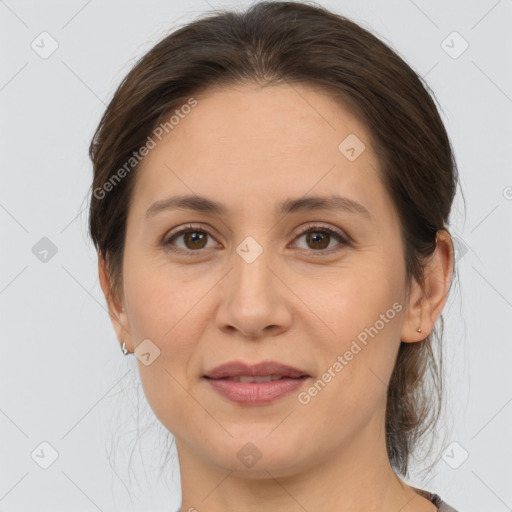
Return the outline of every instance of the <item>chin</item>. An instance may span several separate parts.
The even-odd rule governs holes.
[[[275,426],[271,428],[265,428],[263,432],[256,433],[253,428],[249,433],[246,428],[244,435],[237,435],[231,431],[233,437],[224,436],[223,440],[214,449],[211,445],[213,462],[230,471],[235,475],[246,478],[269,478],[270,475],[284,477],[297,473],[306,462],[303,458],[308,456],[303,447],[303,443],[288,436],[284,429],[280,434],[276,432],[269,434]]]

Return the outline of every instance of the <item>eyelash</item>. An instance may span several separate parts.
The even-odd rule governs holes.
[[[351,246],[351,240],[335,230],[319,225],[313,225],[295,234],[296,236],[294,240],[303,236],[311,232],[317,232],[326,233],[336,238],[340,243],[341,247],[336,247],[328,249],[310,249],[309,252],[316,253],[315,256],[329,255],[340,250],[344,246]],[[163,240],[162,245],[167,249],[173,252],[186,255],[199,256],[205,251],[203,249],[191,250],[172,248],[171,243],[177,238],[188,233],[199,232],[204,233],[213,238],[208,232],[200,226],[188,225],[185,228],[175,233],[169,238]]]

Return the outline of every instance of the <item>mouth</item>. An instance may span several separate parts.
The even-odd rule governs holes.
[[[273,361],[262,362],[255,365],[249,365],[235,361],[217,367],[202,376],[218,394],[240,405],[264,405],[283,397],[300,388],[311,376],[303,370]]]

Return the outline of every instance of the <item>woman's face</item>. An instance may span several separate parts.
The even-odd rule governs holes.
[[[341,451],[375,442],[383,433],[387,386],[401,340],[418,341],[427,335],[414,333],[421,320],[419,314],[408,320],[404,259],[397,213],[378,175],[379,165],[365,126],[332,99],[304,85],[217,89],[196,97],[197,103],[142,161],[130,204],[123,264],[123,288],[120,337],[132,352],[146,339],[138,365],[145,394],[155,414],[175,437],[180,455],[241,472],[270,471],[274,476],[289,475],[300,468],[318,464]],[[204,377],[217,366],[234,361],[253,365],[267,360],[298,368],[308,379],[287,379],[281,384],[244,383],[259,388],[267,401],[240,402],[217,391],[217,384]],[[178,196],[190,196],[200,206],[199,197],[217,203],[223,212],[171,206],[159,202]],[[308,202],[280,214],[282,203],[316,197],[326,200],[335,196],[344,197],[328,209]],[[263,390],[283,384],[289,391],[272,399]],[[235,393],[243,385],[223,382]],[[192,233],[173,236],[192,225]]]

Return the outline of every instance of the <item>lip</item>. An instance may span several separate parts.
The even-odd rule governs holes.
[[[224,397],[236,403],[253,406],[269,404],[297,390],[304,385],[305,381],[309,380],[309,376],[299,378],[284,378],[280,380],[270,382],[254,383],[244,383],[220,379],[213,379],[205,378],[215,391]]]
[[[236,403],[253,406],[269,404],[291,393],[304,385],[305,381],[309,380],[310,376],[303,370],[273,361],[266,361],[253,365],[249,365],[238,361],[234,361],[219,366],[210,371],[203,377],[212,387],[220,395]],[[268,382],[255,382],[251,383],[228,380],[227,377],[248,376],[270,376],[281,376],[281,379]]]
[[[304,376],[309,376],[306,371],[274,361],[265,361],[252,365],[247,364],[240,361],[232,361],[216,367],[205,374],[205,377],[212,379],[219,379],[227,377],[240,376],[265,376],[272,375],[284,377],[297,378]]]

